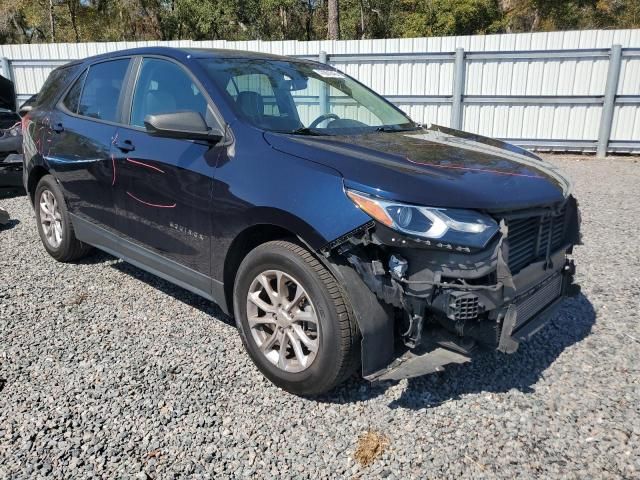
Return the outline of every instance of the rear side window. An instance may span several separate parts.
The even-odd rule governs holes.
[[[48,105],[57,100],[61,91],[67,87],[70,80],[79,70],[82,67],[78,64],[77,64],[66,67],[61,67],[54,70],[50,73],[37,98],[36,104],[37,106]]]
[[[65,97],[63,101],[64,106],[70,111],[74,113],[78,112],[80,97],[86,76],[87,72],[85,71],[74,83],[72,87],[69,91]]]
[[[81,115],[102,120],[114,122],[118,120],[118,102],[129,63],[129,59],[121,59],[99,63],[91,66],[88,71],[81,94],[77,112]]]

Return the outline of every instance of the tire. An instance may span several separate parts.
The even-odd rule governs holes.
[[[63,194],[55,178],[51,175],[46,175],[40,179],[36,189],[34,199],[34,205],[39,235],[46,250],[53,258],[61,262],[69,262],[77,260],[85,256],[91,251],[92,247],[79,241],[75,235]],[[45,213],[41,204],[46,203],[47,199],[52,201],[48,203],[49,207],[54,204],[53,215],[56,225],[50,223],[51,216],[43,217]],[[59,235],[46,233],[52,231],[47,228],[48,223],[54,230],[59,227]]]
[[[234,309],[236,322],[245,348],[257,367],[272,383],[293,394],[305,396],[317,395],[331,390],[353,373],[359,365],[360,335],[350,307],[334,277],[306,248],[288,241],[271,241],[257,247],[248,254],[242,262],[237,273],[234,288]],[[269,292],[263,287],[265,278],[269,280],[272,294],[277,291],[281,280],[289,302],[282,302],[285,307],[290,306],[291,315],[263,311],[248,298],[250,291],[254,299],[257,292],[261,292],[256,301],[271,308],[279,301],[265,302]],[[268,355],[262,351],[259,344],[265,349],[279,328],[284,330],[283,337],[286,347],[284,361],[279,348],[274,345]],[[315,316],[316,322],[292,320],[289,327],[285,326],[289,319],[302,318],[309,319]],[[284,326],[274,323],[262,323],[269,314]],[[299,291],[299,286],[305,292],[296,305],[293,301]],[[255,321],[257,314],[261,323],[250,326],[249,315]],[[307,342],[295,340],[304,338],[299,333],[301,328],[305,332]],[[300,361],[300,357],[305,358],[307,365]],[[298,349],[294,349],[294,343],[298,343]]]

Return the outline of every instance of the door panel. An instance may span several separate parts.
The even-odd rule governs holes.
[[[112,141],[117,127],[102,124],[57,112],[53,121],[62,125],[63,130],[53,134],[52,148],[49,152],[49,161],[62,185],[70,212],[112,230],[116,227],[116,216],[113,203],[113,162],[110,154]]]
[[[119,121],[119,99],[130,62],[129,57],[97,63],[81,74],[65,95],[49,121],[52,133],[51,146],[48,150],[49,162],[54,168],[65,192],[70,212],[80,217],[93,222],[112,231],[116,231],[118,221],[114,203],[115,167],[115,160],[112,155],[113,144],[117,128],[115,122]]]
[[[116,172],[116,202],[120,213],[119,228],[122,235],[136,243],[202,274],[210,275],[211,241],[211,195],[213,178],[217,157],[221,149],[202,142],[150,136],[144,128],[144,120],[147,115],[188,111],[200,113],[206,120],[210,114],[206,99],[184,68],[173,62],[158,58],[145,58],[141,61],[135,86],[131,95],[130,127],[119,127],[114,145]]]
[[[126,152],[115,150],[116,177],[115,188],[116,203],[119,214],[118,228],[121,234],[134,242],[196,271],[208,275],[210,271],[211,199],[211,183],[215,165],[216,149],[184,140],[151,137],[146,133],[134,129],[120,128],[117,133],[117,143],[127,141],[136,149]]]

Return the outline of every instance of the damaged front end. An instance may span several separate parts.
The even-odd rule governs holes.
[[[507,353],[515,353],[520,342],[528,339],[546,324],[564,297],[579,293],[579,287],[573,283],[575,268],[571,257],[573,246],[580,243],[579,214],[576,200],[570,195],[564,202],[550,206],[525,210],[484,212],[496,221],[496,232],[483,249],[462,248],[451,243],[429,241],[402,233],[373,221],[326,246],[323,252],[339,275],[352,302],[362,335],[362,375],[369,380],[397,380],[442,370],[445,364],[468,362],[479,345]]]

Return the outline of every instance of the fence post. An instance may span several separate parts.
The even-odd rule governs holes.
[[[5,57],[0,57],[0,75],[9,80],[14,82],[14,93],[16,87],[10,60]],[[16,99],[16,103],[15,108],[18,109],[19,105],[17,98]]]
[[[618,87],[621,66],[622,52],[622,48],[620,44],[616,44],[611,47],[606,86],[600,122],[597,150],[597,157],[602,158],[606,157],[611,134],[616,98]]]
[[[460,47],[455,50],[454,73],[454,81],[452,98],[451,127],[457,129],[461,129],[463,121],[463,101],[465,78],[465,56],[463,48]]]
[[[11,71],[10,61],[5,57],[0,57],[0,74],[7,79],[13,81],[12,70]]]
[[[326,114],[330,112],[329,103],[329,92],[328,83],[322,82],[319,94],[320,114],[322,115]],[[326,51],[320,51],[319,56],[319,62],[325,64],[326,64],[328,60]]]

